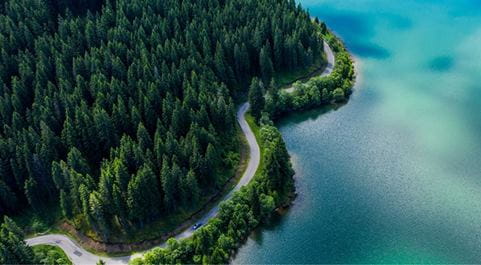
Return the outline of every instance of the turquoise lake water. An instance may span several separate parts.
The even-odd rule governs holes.
[[[334,111],[319,110],[290,116],[279,124],[293,161],[298,197],[287,213],[271,225],[253,234],[235,257],[235,263],[481,263],[481,0],[451,0],[421,1],[405,0],[307,0],[299,2],[314,15],[325,21],[346,43],[359,62],[359,79],[350,102],[345,106]]]

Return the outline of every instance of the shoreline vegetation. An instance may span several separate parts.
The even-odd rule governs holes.
[[[294,90],[291,92],[276,90],[274,95],[270,90],[267,94],[266,105],[265,111],[268,113],[270,119],[275,120],[279,119],[292,112],[304,111],[315,108],[341,103],[345,103],[351,95],[355,80],[355,69],[353,60],[341,40],[331,32],[326,29],[322,35],[335,54],[335,64],[332,73],[326,76],[316,76],[311,78],[305,82],[296,82],[293,84]]]
[[[149,264],[180,263],[185,264],[225,264],[234,256],[237,250],[245,241],[252,231],[261,225],[269,221],[274,211],[288,207],[295,197],[295,192],[292,178],[294,174],[284,142],[278,129],[273,126],[275,120],[279,119],[293,111],[299,111],[346,102],[351,94],[355,79],[354,65],[350,55],[339,38],[325,28],[324,22],[320,30],[324,28],[322,35],[335,52],[335,64],[333,72],[329,76],[311,78],[307,82],[295,84],[295,89],[292,93],[282,92],[278,88],[274,91],[269,89],[265,96],[266,100],[262,115],[258,120],[250,115],[247,119],[257,138],[261,149],[261,164],[254,179],[239,191],[235,193],[232,199],[222,203],[220,213],[197,231],[191,237],[178,241],[170,238],[165,248],[156,248],[131,261],[132,265]],[[272,105],[268,105],[270,100]]]

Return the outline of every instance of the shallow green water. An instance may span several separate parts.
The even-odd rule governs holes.
[[[292,116],[281,122],[280,127],[291,154],[296,172],[296,184],[299,195],[291,209],[274,224],[253,235],[239,252],[233,263],[481,263],[481,1],[454,0],[450,1],[376,0],[307,0],[299,2],[326,23],[344,39],[348,47],[359,59],[360,77],[356,90],[349,104],[335,111],[316,111]]]

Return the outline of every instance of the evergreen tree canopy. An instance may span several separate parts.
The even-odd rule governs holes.
[[[267,84],[276,72],[304,67],[311,57],[319,57],[322,46],[317,29],[307,13],[290,0],[107,0],[103,1],[93,0],[5,0],[0,6],[0,215],[11,214],[29,207],[41,212],[47,205],[58,204],[66,218],[80,218],[103,237],[108,237],[112,229],[128,230],[176,212],[180,207],[192,205],[224,183],[226,176],[220,176],[228,153],[237,151],[234,97],[246,92],[246,81],[258,76]],[[260,81],[252,84],[250,97],[254,115],[259,119],[264,103]]]
[[[264,108],[265,102],[263,88],[263,82],[256,78],[253,78],[250,86],[249,89],[248,97],[250,105],[250,109],[252,114],[256,120],[259,120],[261,116],[261,113]]]

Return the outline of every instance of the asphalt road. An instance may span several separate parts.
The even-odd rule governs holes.
[[[37,245],[51,245],[60,247],[66,254],[75,265],[85,265],[96,264],[100,259],[104,260],[108,264],[127,264],[131,258],[131,256],[119,257],[102,257],[92,253],[84,249],[67,236],[59,234],[50,234],[46,235],[40,236],[26,240],[27,244],[32,246]]]
[[[103,257],[87,251],[67,236],[59,234],[50,234],[31,238],[26,240],[27,244],[32,246],[44,244],[57,246],[61,248],[72,261],[74,265],[95,264],[100,258],[107,263],[105,264],[127,264],[132,258],[140,257],[142,253],[135,254],[131,256],[115,257]],[[240,107],[237,113],[237,119],[249,146],[250,153],[248,165],[243,175],[235,187],[227,194],[222,198],[221,202],[227,200],[232,197],[233,194],[251,181],[255,174],[260,162],[260,149],[253,132],[249,126],[245,118],[245,115],[249,108],[249,103],[243,103]],[[201,218],[196,222],[199,224],[205,224],[218,213],[220,202]],[[174,237],[177,239],[182,239],[191,236],[194,231],[192,228],[188,228]]]

